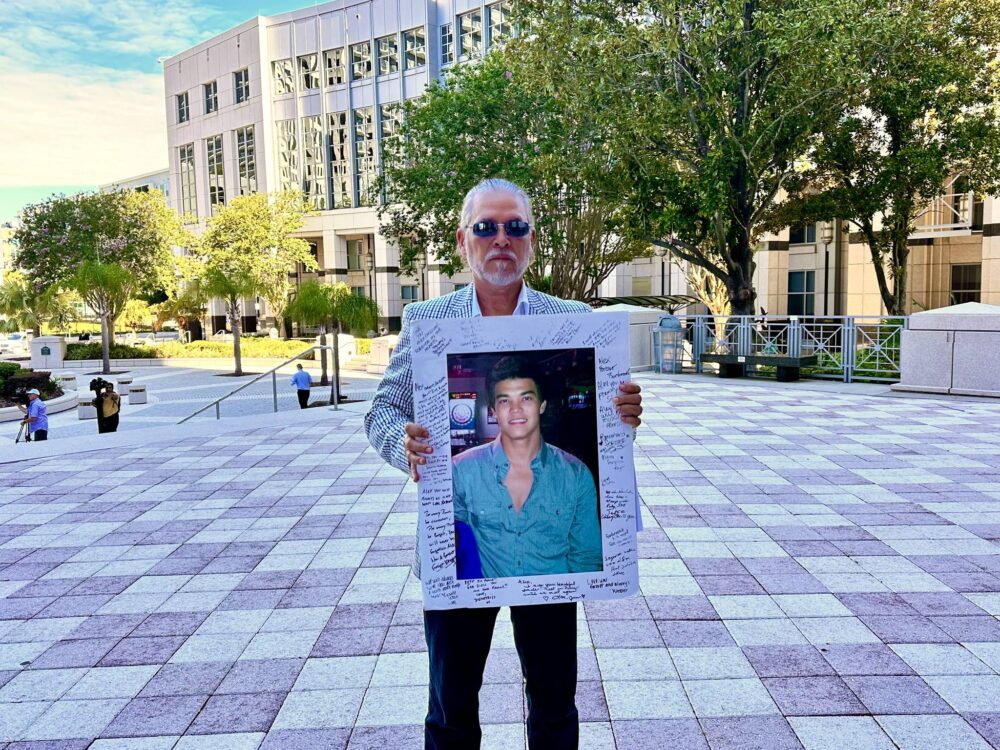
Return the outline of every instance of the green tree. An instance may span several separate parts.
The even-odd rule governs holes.
[[[345,329],[354,332],[368,330],[375,327],[380,311],[375,301],[369,298],[353,294],[345,283],[321,284],[308,280],[301,285],[286,309],[286,314],[301,325],[321,326],[321,343],[325,345],[325,336],[329,328],[333,333],[334,368],[335,382],[339,384],[339,334]],[[326,353],[324,349],[321,356],[322,370],[321,386],[329,384],[326,362]]]
[[[490,53],[481,64],[462,66],[451,71],[443,84],[433,83],[416,103],[407,105],[400,135],[383,143],[384,170],[375,188],[392,199],[380,207],[383,234],[400,244],[400,269],[413,273],[417,256],[430,250],[446,273],[453,274],[463,267],[455,242],[463,196],[473,185],[488,177],[505,177],[522,186],[531,197],[538,241],[534,258],[526,273],[527,282],[538,289],[549,275],[550,292],[562,297],[586,300],[596,296],[598,285],[619,264],[650,253],[649,242],[625,237],[621,232],[622,196],[602,187],[610,171],[606,155],[595,147],[595,118],[577,117],[560,107],[557,99],[526,84],[528,74],[516,41]]]
[[[302,227],[307,208],[300,193],[283,192],[273,196],[258,194],[237,197],[209,220],[197,247],[195,259],[190,263],[189,275],[199,278],[202,292],[210,298],[218,297],[225,305],[234,340],[235,374],[242,374],[240,342],[241,316],[240,304],[243,299],[259,295],[265,298],[278,316],[283,311],[292,287],[288,276],[300,264],[308,270],[317,269],[317,263],[306,241],[292,235]]]
[[[932,200],[943,194],[946,183],[955,177],[955,193],[973,190],[980,194],[995,192],[1000,184],[1000,0],[905,0],[892,4],[892,12],[878,12],[879,34],[869,59],[841,118],[827,123],[806,168],[786,185],[793,198],[775,224],[845,218],[858,229],[868,245],[883,304],[889,315],[905,315],[908,307],[907,273],[908,241]],[[958,221],[953,214],[944,221]]]
[[[151,326],[154,321],[154,312],[151,305],[146,300],[135,298],[137,299],[130,299],[124,306],[115,323],[122,325],[130,330],[135,334],[141,328],[145,326]]]
[[[36,337],[40,335],[42,323],[47,323],[54,328],[64,328],[76,318],[75,296],[72,292],[66,291],[54,286],[37,290],[21,272],[13,271],[5,274],[4,282],[0,287],[0,315],[7,316],[14,330],[30,329]]]
[[[110,193],[84,193],[73,196],[56,196],[24,208],[13,238],[16,249],[16,262],[34,289],[41,290],[55,286],[74,288],[101,319],[103,372],[110,373],[110,346],[114,336],[114,322],[128,301],[142,293],[172,288],[175,281],[172,247],[187,245],[189,240],[176,214],[167,205],[160,192],[119,191]]]
[[[181,330],[189,330],[190,321],[200,321],[206,312],[208,300],[198,281],[188,280],[174,294],[163,301],[152,306],[152,311],[155,317],[155,325],[161,327],[169,321],[174,321]]]
[[[531,29],[521,52],[534,89],[551,95],[574,119],[594,121],[600,149],[607,150],[610,178],[604,187],[623,197],[625,233],[669,250],[674,256],[709,271],[727,286],[734,314],[753,314],[756,295],[752,281],[755,248],[768,220],[780,203],[782,187],[825,123],[838,115],[842,96],[858,63],[856,37],[867,33],[863,0],[522,0],[523,22]]]

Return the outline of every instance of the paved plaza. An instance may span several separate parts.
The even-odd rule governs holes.
[[[579,702],[583,748],[655,749],[970,750],[1000,745],[1000,403],[893,397],[884,389],[726,382],[699,378],[641,376],[647,420],[634,447],[646,529],[640,535],[642,597],[579,608]],[[0,750],[274,750],[419,748],[427,695],[419,583],[409,574],[416,520],[416,487],[370,450],[362,429],[363,404],[338,411],[307,410],[300,423],[185,425],[169,440],[109,444],[102,450],[68,440],[65,455],[12,462],[0,455]],[[509,619],[501,615],[481,697],[485,748],[524,748],[522,687]]]

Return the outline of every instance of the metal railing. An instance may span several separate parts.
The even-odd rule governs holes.
[[[841,380],[848,383],[855,380],[894,382],[899,380],[901,332],[909,326],[907,317],[889,318],[878,316],[729,316],[696,315],[680,317],[685,339],[683,358],[684,368],[699,373],[712,366],[701,361],[702,354],[771,355],[795,357],[815,355],[819,359],[816,365],[802,368],[803,377]],[[757,371],[766,372],[766,368],[756,366]]]
[[[340,384],[338,360],[338,353],[333,345],[315,345],[288,359],[264,373],[257,376],[225,395],[217,399],[180,420],[177,424],[182,424],[204,412],[214,407],[216,420],[221,419],[220,403],[253,385],[270,375],[272,380],[272,391],[273,413],[278,412],[277,371],[284,367],[314,351],[332,351],[333,366],[331,376],[331,404],[335,410],[339,408],[339,397]]]

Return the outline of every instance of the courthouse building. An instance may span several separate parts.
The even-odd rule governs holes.
[[[375,298],[383,314],[379,325],[398,331],[404,304],[453,291],[471,280],[467,272],[447,278],[432,261],[412,275],[399,275],[399,250],[381,235],[370,189],[379,170],[382,146],[400,127],[400,103],[416,97],[452,66],[476,59],[512,33],[511,1],[451,0],[338,0],[279,15],[252,19],[164,61],[169,170],[168,196],[172,206],[193,221],[203,221],[234,196],[299,187],[314,210],[300,235],[309,242],[320,269],[315,272],[296,271],[297,278],[346,283],[357,294]],[[881,305],[867,250],[855,234],[814,224],[766,237],[757,256],[758,306],[771,314],[880,314]],[[914,310],[973,299],[1000,304],[1000,200],[978,203],[954,189],[922,221],[927,230],[914,235],[910,284]],[[687,294],[682,273],[669,262],[655,256],[620,266],[601,286],[602,297]],[[263,301],[246,300],[243,330],[254,331],[267,311]],[[226,327],[221,306],[211,309],[213,331]]]

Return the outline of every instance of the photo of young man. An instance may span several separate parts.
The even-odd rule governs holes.
[[[541,390],[542,379],[528,359],[513,354],[498,361],[487,377],[488,398],[500,430],[495,440],[455,455],[452,466],[454,517],[459,530],[463,524],[472,531],[481,566],[481,577],[493,578],[602,571],[602,543],[595,482],[588,466],[570,453],[544,441],[540,424],[547,405]],[[460,553],[470,545],[460,545]]]

